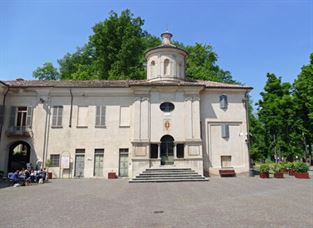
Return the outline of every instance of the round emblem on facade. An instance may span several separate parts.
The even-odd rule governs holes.
[[[160,109],[164,112],[169,112],[173,111],[175,107],[173,103],[167,102],[163,102],[165,103],[160,104]]]

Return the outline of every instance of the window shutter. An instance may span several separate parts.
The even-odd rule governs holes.
[[[100,113],[101,111],[100,110],[101,106],[96,106],[96,126],[99,126],[101,121],[100,118]]]
[[[63,106],[59,106],[58,109],[57,124],[57,126],[62,126],[62,120],[63,110]]]
[[[105,106],[101,106],[101,125],[104,126],[105,126],[105,114],[106,114],[105,110]]]
[[[2,126],[4,122],[4,106],[2,105],[0,105],[0,126]]]
[[[96,106],[96,126],[105,126],[105,106]]]
[[[32,118],[33,108],[29,106],[27,108],[26,126],[31,128],[32,124]]]
[[[55,107],[57,106],[53,107],[52,122],[52,126],[57,126],[57,107]]]
[[[16,108],[18,107],[12,106],[11,105],[10,120],[10,126],[15,126],[16,114]]]
[[[221,95],[220,98],[220,108],[223,109],[227,109],[228,104],[227,97],[226,95]]]
[[[229,138],[229,125],[225,124],[222,124],[221,126],[222,130],[221,128],[222,132],[222,138]]]

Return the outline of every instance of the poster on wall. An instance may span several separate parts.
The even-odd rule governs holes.
[[[65,154],[63,154],[61,160],[61,165],[63,169],[69,169],[70,167],[70,156]]]

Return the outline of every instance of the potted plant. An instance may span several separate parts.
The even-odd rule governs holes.
[[[269,178],[269,176],[270,166],[267,164],[261,164],[260,167],[260,174],[259,172],[260,178]]]
[[[271,167],[272,170],[274,174],[275,179],[276,178],[284,178],[283,167],[282,165],[278,163],[274,163]]]
[[[48,158],[45,162],[45,167],[47,168],[48,178],[48,179],[52,179],[52,172],[49,172],[49,167],[51,167],[52,163],[53,162],[49,159]]]
[[[288,162],[286,165],[286,167],[290,176],[294,176],[294,171],[295,173],[294,167],[294,163],[292,162]]]
[[[309,174],[308,172],[309,168],[307,164],[302,162],[295,162],[294,166],[295,170],[294,176],[297,178],[305,179],[309,179]]]
[[[290,173],[288,171],[288,162],[282,162],[281,164],[282,168],[282,172],[285,174],[286,174]]]

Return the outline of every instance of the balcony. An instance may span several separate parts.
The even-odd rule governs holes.
[[[24,137],[32,137],[32,129],[30,127],[22,126],[11,126],[7,129],[6,134],[9,137],[17,137],[15,136]]]

